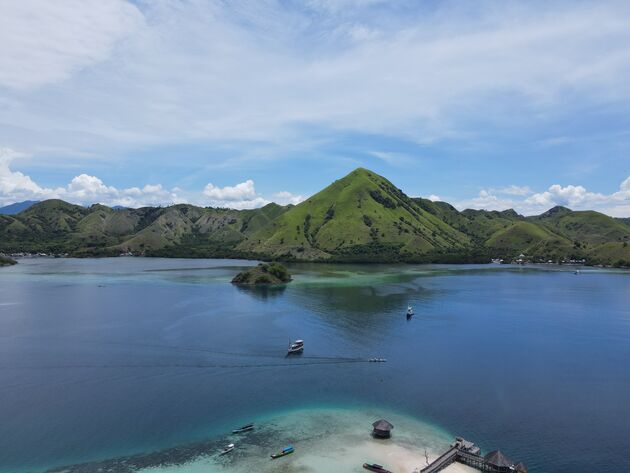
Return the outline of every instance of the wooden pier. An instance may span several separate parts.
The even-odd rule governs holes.
[[[444,469],[453,463],[458,462],[484,472],[499,473],[527,473],[527,469],[523,463],[516,464],[509,459],[499,451],[494,451],[484,456],[481,456],[480,449],[470,442],[460,437],[458,437],[448,450],[427,466],[421,470],[421,473],[436,473]]]

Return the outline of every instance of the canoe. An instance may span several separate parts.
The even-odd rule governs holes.
[[[253,424],[248,424],[241,427],[232,431],[233,434],[236,434],[245,432],[250,431],[254,429],[254,424],[252,423]]]
[[[374,463],[372,464],[364,463],[362,468],[378,473],[392,473],[391,471],[387,470],[382,466]]]
[[[270,455],[272,459],[276,459],[285,456],[294,452],[294,448],[293,446],[289,446],[285,448],[281,451],[281,452],[273,454]]]

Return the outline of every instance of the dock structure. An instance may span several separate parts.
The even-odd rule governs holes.
[[[516,464],[499,451],[494,451],[482,456],[479,448],[475,444],[460,437],[457,437],[449,449],[434,461],[421,470],[421,473],[436,473],[444,469],[453,463],[458,462],[467,465],[480,471],[494,473],[527,473],[527,469],[523,463]]]

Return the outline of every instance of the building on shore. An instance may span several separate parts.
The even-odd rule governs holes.
[[[389,438],[391,435],[391,430],[395,427],[391,423],[383,419],[380,419],[372,424],[373,426],[373,430],[372,435],[377,438]]]

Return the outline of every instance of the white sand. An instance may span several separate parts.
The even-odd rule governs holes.
[[[368,471],[362,468],[363,462],[378,463],[395,473],[411,473],[419,470],[426,465],[425,448],[431,462],[448,448],[450,437],[440,430],[411,418],[392,413],[339,409],[311,409],[295,411],[269,419],[258,425],[255,437],[244,437],[226,436],[225,442],[234,442],[237,450],[223,457],[214,455],[201,457],[183,465],[142,469],[141,473],[223,473],[266,472],[290,473],[294,472],[309,473],[332,471],[336,473],[355,473]],[[373,439],[370,434],[371,423],[381,417],[390,420],[395,426],[392,438],[388,440]],[[270,460],[269,454],[280,450],[291,442],[295,447],[295,453],[276,460]],[[447,473],[466,473],[476,471],[463,465],[455,464],[443,471]]]

